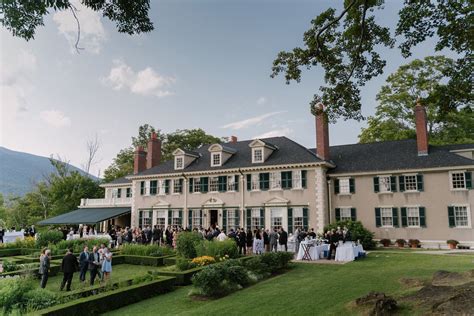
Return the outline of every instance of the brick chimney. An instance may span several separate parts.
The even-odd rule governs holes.
[[[154,131],[151,135],[150,139],[148,142],[147,151],[146,164],[146,168],[149,169],[155,166],[159,165],[161,158],[161,143],[160,139],[157,138],[157,135]]]
[[[316,156],[323,160],[330,160],[329,154],[330,156],[329,149],[329,140],[328,123],[326,115],[323,104],[319,103],[317,106],[317,112],[315,116],[316,128]]]
[[[146,153],[143,148],[142,146],[138,146],[134,154],[134,174],[136,174],[145,170],[146,168]]]
[[[429,139],[427,128],[427,116],[425,107],[421,104],[418,99],[415,109],[415,118],[416,130],[417,144],[418,156],[424,156],[428,155]]]
[[[236,143],[238,140],[239,139],[235,136],[231,136],[230,141],[232,143]]]

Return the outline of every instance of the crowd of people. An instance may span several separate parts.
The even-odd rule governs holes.
[[[90,253],[88,246],[84,246],[83,250],[78,257],[75,256],[72,249],[68,249],[62,260],[61,267],[63,274],[63,279],[60,286],[61,292],[66,286],[66,291],[70,291],[74,273],[79,270],[79,281],[85,283],[87,278],[87,274],[89,271],[89,283],[92,287],[95,283],[96,279],[101,283],[109,280],[112,269],[112,252],[102,243],[100,247],[94,246]],[[39,273],[41,277],[40,287],[45,288],[48,280],[51,258],[51,250],[46,248],[41,251],[40,260]]]
[[[324,235],[324,241],[330,245],[329,248],[329,252],[327,258],[327,260],[331,260],[333,257],[333,252],[335,257],[336,248],[340,243],[341,242],[352,241],[352,237],[351,233],[348,229],[347,227],[341,228],[342,227],[337,227],[337,229],[328,230]]]

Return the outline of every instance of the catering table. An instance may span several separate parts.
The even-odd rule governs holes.
[[[24,240],[24,232],[20,231],[16,231],[14,232],[5,232],[5,234],[3,238],[4,243],[11,243],[16,241],[16,239]]]
[[[320,258],[320,254],[324,252],[325,251],[329,250],[329,245],[325,244],[321,245],[316,245],[315,241],[301,241],[299,249],[296,260],[308,260],[312,261],[319,260]]]
[[[355,245],[355,244],[351,242],[347,242],[345,243],[337,246],[336,250],[335,261],[354,261],[358,256],[359,258],[359,253],[363,253],[364,251],[362,245]]]

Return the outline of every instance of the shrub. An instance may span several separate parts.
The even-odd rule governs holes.
[[[409,239],[408,242],[409,245],[413,247],[413,246],[418,247],[419,243],[420,245],[420,240],[416,239]]]
[[[397,238],[396,243],[399,247],[404,247],[404,246],[406,243],[407,242],[403,239],[398,239]]]
[[[89,239],[81,238],[83,239],[67,240],[62,240],[55,245],[56,249],[58,253],[56,254],[63,254],[66,249],[72,248],[74,253],[78,253],[82,252],[84,246],[87,245],[90,249],[94,247],[94,246],[98,246],[102,244],[108,246],[109,242],[110,241],[106,238]],[[53,250],[54,246],[53,248],[50,244],[51,249]]]
[[[375,243],[373,240],[374,233],[366,229],[360,221],[354,221],[349,220],[345,221],[339,221],[335,223],[329,225],[324,228],[324,232],[331,229],[336,229],[338,226],[343,227],[347,227],[351,234],[352,240],[356,241],[359,240],[365,250],[369,250],[375,248]]]
[[[460,243],[456,240],[447,240],[447,244],[450,244],[456,246]]]
[[[391,243],[391,240],[389,239],[381,239],[380,242],[384,247],[388,247]]]
[[[26,311],[31,312],[50,307],[51,306],[56,305],[59,301],[58,297],[51,291],[39,288],[35,288],[25,293],[23,297],[22,306]]]
[[[36,242],[36,247],[40,248],[42,247],[46,247],[50,244],[55,244],[63,240],[63,236],[62,232],[53,230],[49,231],[46,231],[38,235]]]
[[[127,255],[144,256],[159,257],[173,254],[173,250],[167,247],[162,247],[158,245],[142,245],[130,244],[126,244],[122,246],[121,251],[122,254]]]
[[[35,248],[36,244],[34,237],[28,237],[30,236],[26,237],[22,240],[18,238],[13,242],[9,243],[4,243],[0,244],[0,249],[24,249]]]
[[[197,267],[197,264],[188,259],[180,257],[178,257],[175,264],[177,269],[181,271],[189,270]]]
[[[258,280],[268,277],[271,273],[269,272],[270,270],[267,264],[263,263],[261,259],[261,256],[256,256],[249,259],[247,260],[243,263],[247,270],[251,272],[256,276]]]
[[[200,256],[202,257],[197,257],[190,261],[198,266],[204,266],[212,264],[216,262],[217,261],[213,258],[215,257],[205,256]]]
[[[194,232],[182,232],[178,234],[176,244],[176,250],[179,256],[185,258],[192,259],[197,256],[196,249],[200,243],[203,243],[203,239],[201,234]]]
[[[18,270],[18,265],[14,262],[9,260],[5,260],[2,262],[3,272],[10,272]]]
[[[224,241],[208,241],[206,240],[200,243],[196,247],[196,252],[197,256],[209,256],[214,257],[217,261],[221,258],[228,257],[234,259],[239,256],[238,252],[238,248],[236,243],[233,239],[228,239]]]
[[[218,296],[219,294],[223,295],[222,290],[222,283],[224,279],[224,269],[219,264],[215,264],[206,267],[202,270],[194,275],[192,279],[193,286],[199,289],[202,294],[208,296]]]

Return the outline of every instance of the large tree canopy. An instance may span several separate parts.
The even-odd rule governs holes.
[[[141,146],[145,148],[152,132],[157,133],[158,138],[162,140],[162,161],[172,160],[173,156],[172,153],[178,148],[186,150],[194,150],[206,144],[219,143],[225,140],[225,138],[220,138],[207,134],[203,129],[179,130],[166,134],[162,134],[161,131],[148,124],[146,124],[139,127],[138,135],[132,137],[132,144],[131,146],[121,150],[114,159],[112,163],[104,172],[104,181],[109,182],[113,180],[133,173],[134,153],[134,148]]]
[[[386,83],[377,95],[378,104],[375,115],[368,118],[368,128],[363,128],[359,138],[360,142],[368,142],[414,138],[416,134],[415,127],[414,107],[417,101],[426,106],[428,131],[431,143],[453,143],[474,142],[474,116],[470,105],[463,94],[447,95],[443,92],[451,90],[447,86],[449,79],[449,73],[456,63],[452,60],[443,56],[431,56],[421,60],[415,60],[408,64],[401,67],[387,78]],[[470,78],[464,78],[464,82]]]
[[[321,101],[326,107],[329,118],[362,119],[360,93],[360,88],[373,78],[381,74],[386,63],[378,51],[384,46],[391,48],[396,44],[388,28],[380,25],[376,18],[377,12],[383,8],[384,0],[344,0],[342,12],[336,14],[336,9],[330,8],[311,21],[311,28],[303,34],[304,48],[298,47],[289,52],[281,51],[273,62],[272,77],[284,72],[286,82],[301,80],[301,68],[322,67],[324,72],[325,85],[320,87],[320,93],[315,94],[310,104],[313,114],[317,111],[316,105]],[[473,43],[471,34],[472,14],[470,0],[414,1],[406,0],[399,14],[400,18],[394,33],[404,39],[399,46],[404,57],[410,56],[413,47],[431,37],[437,36],[436,50],[449,49],[461,55],[453,67],[447,88],[451,89],[451,93],[462,91],[463,95],[470,96],[465,92],[470,90],[471,82],[462,81],[473,74],[472,55]]]

